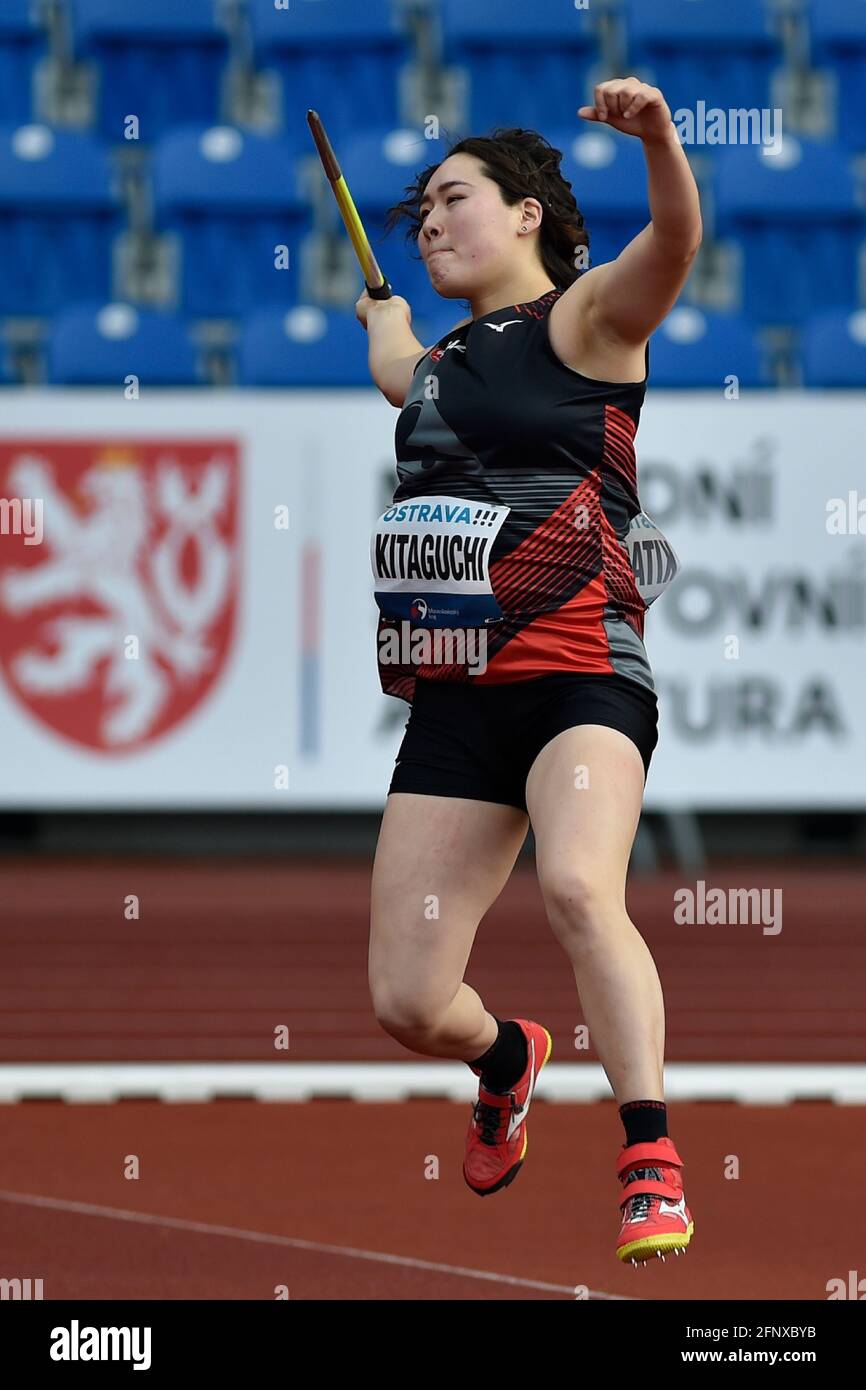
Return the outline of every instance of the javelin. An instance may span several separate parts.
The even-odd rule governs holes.
[[[317,111],[310,109],[307,113],[307,120],[327,177],[331,186],[362,271],[368,295],[374,299],[383,300],[392,297],[391,287],[378,265],[335,154]]]

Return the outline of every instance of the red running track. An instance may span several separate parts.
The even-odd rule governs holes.
[[[638,1268],[620,1265],[613,1252],[619,1225],[614,1158],[621,1138],[614,1104],[532,1106],[525,1166],[511,1187],[481,1200],[464,1185],[459,1165],[470,1106],[432,1100],[383,1105],[346,1101],[271,1104],[225,1101],[196,1106],[130,1102],[99,1106],[26,1103],[3,1108],[4,1142],[0,1159],[1,1277],[43,1278],[45,1299],[273,1299],[280,1284],[294,1300],[572,1299],[577,1285],[592,1293],[649,1299],[826,1299],[828,1280],[864,1272],[862,1223],[852,1219],[852,1197],[862,1185],[866,1115],[862,1108],[803,1103],[774,1109],[709,1103],[673,1107],[671,1131],[684,1157],[686,1191],[697,1229],[688,1255]],[[123,1177],[131,1154],[139,1159],[139,1178]],[[400,1258],[401,1263],[352,1255],[350,1250]],[[504,1283],[460,1273],[460,1269],[499,1275]],[[739,1162],[739,1178],[725,1177],[734,1156]],[[439,1178],[424,1177],[438,1158]],[[153,1223],[110,1213],[157,1217]],[[418,1260],[449,1268],[417,1267]]]
[[[288,1025],[292,1061],[398,1061],[411,1057],[378,1026],[371,1009],[366,977],[370,869],[368,864],[251,862],[55,861],[4,860],[0,901],[0,1062],[214,1060],[274,1063],[274,1027]],[[828,872],[766,864],[706,871],[707,886],[778,889],[782,892],[782,931],[766,935],[760,924],[684,926],[673,922],[674,892],[692,882],[676,871],[630,882],[629,907],[656,960],[665,994],[667,1017],[666,1059],[675,1062],[866,1062],[866,937],[863,913],[866,873],[849,867]],[[556,1060],[598,1060],[592,1050],[574,1053],[575,1028],[583,1021],[569,963],[547,926],[534,872],[521,866],[481,925],[466,977],[498,1016],[537,1016],[553,1034]],[[127,921],[123,905],[130,894],[138,896],[140,917]]]
[[[107,1106],[25,1103],[4,1108],[0,1169],[1,1277],[43,1278],[45,1298],[271,1299],[282,1285],[293,1299],[572,1299],[577,1285],[596,1297],[825,1299],[828,1281],[862,1269],[864,1245],[850,1205],[862,1179],[866,1110],[824,1103],[763,1108],[709,1103],[672,1106],[670,1130],[685,1159],[686,1192],[697,1222],[693,1249],[682,1259],[633,1270],[614,1259],[619,1196],[613,1167],[621,1132],[613,1103],[569,1107],[538,1101],[532,1110],[527,1164],[512,1187],[482,1201],[464,1186],[459,1166],[470,1106],[446,1102],[174,1105],[130,1101]],[[291,1026],[291,1060],[401,1060],[410,1057],[374,1022],[365,985],[369,866],[274,863],[4,862],[0,930],[1,1061],[255,1060],[272,1062],[274,1024]],[[860,928],[863,875],[848,868],[828,875],[766,864],[758,870],[715,870],[705,876],[710,885],[783,889],[783,931],[770,937],[757,925],[680,927],[673,922],[673,894],[683,875],[633,881],[628,901],[659,966],[668,1005],[668,1061],[863,1061],[866,945]],[[483,924],[467,977],[497,1013],[537,1015],[553,1032],[555,1060],[573,1056],[574,1027],[582,1021],[568,963],[546,927],[534,876],[521,868]],[[138,920],[123,916],[129,893],[141,900]],[[137,1180],[123,1176],[130,1154],[141,1163]],[[424,1177],[436,1158],[439,1178]]]

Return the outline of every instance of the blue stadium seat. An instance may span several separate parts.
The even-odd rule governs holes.
[[[367,126],[357,134],[346,140],[340,151],[341,167],[356,206],[372,216],[381,216],[387,208],[405,196],[405,189],[423,169],[444,159],[447,153],[447,143],[444,139],[428,140],[420,128],[381,126]]]
[[[40,315],[54,313],[73,297],[109,298],[112,239],[122,223],[107,149],[87,135],[40,126],[0,127],[0,315]]]
[[[677,388],[714,388],[721,391],[728,377],[735,376],[741,388],[773,385],[763,366],[760,349],[752,326],[743,319],[682,305],[674,308],[652,336],[650,342],[650,385],[654,387]]]
[[[99,83],[98,122],[100,130],[111,142],[123,142],[125,117],[133,114],[139,118],[139,139],[153,143],[172,124],[197,121],[215,122],[220,116],[220,79],[227,55],[227,33],[218,25],[214,0],[69,0],[75,58],[96,63]]]
[[[394,123],[398,116],[399,70],[410,58],[407,33],[398,26],[397,5],[390,0],[326,0],[292,0],[288,9],[276,9],[273,0],[249,0],[249,13],[257,67],[278,73],[282,83],[285,128],[305,129],[307,108],[317,109],[331,138],[336,142],[359,128],[359,124]]]
[[[866,236],[866,218],[857,201],[854,178],[848,157],[839,147],[786,137],[780,153],[774,156],[759,146],[730,147],[720,151],[714,176],[717,236],[737,238],[743,248],[743,311],[754,321],[792,325],[817,309],[852,304],[856,296],[856,269],[858,245]]]
[[[21,384],[13,370],[10,352],[6,344],[2,343],[0,346],[0,386],[13,386]]]
[[[807,386],[832,388],[853,387],[866,388],[866,310],[851,311],[847,310],[825,311],[811,317],[804,326],[803,339],[803,380]]]
[[[440,0],[444,61],[465,68],[470,81],[469,122],[472,134],[483,134],[493,125],[537,127],[574,121],[577,108],[586,103],[589,69],[598,58],[594,9],[577,10],[569,0],[530,0]]]
[[[2,0],[0,7],[0,123],[26,123],[33,115],[32,92],[33,74],[36,62],[46,46],[46,35],[34,22],[31,0]]]
[[[57,385],[101,385],[122,386],[129,375],[138,377],[142,390],[159,386],[194,386],[202,380],[197,367],[197,355],[186,324],[173,316],[124,304],[77,303],[64,311],[51,323],[47,354],[47,381]]]
[[[838,135],[849,148],[866,150],[866,0],[810,0],[809,11],[813,66],[833,68],[836,80],[836,111]]]
[[[577,130],[568,128],[547,132],[550,143],[563,152],[561,173],[569,181],[590,237],[590,265],[594,266],[616,258],[627,243],[645,227],[650,220],[647,187],[646,163],[640,142],[618,132],[580,125]]]
[[[678,108],[694,109],[699,98],[710,108],[763,108],[770,104],[770,74],[782,61],[781,50],[770,26],[769,12],[760,0],[626,0],[625,12],[629,74],[636,69],[649,69],[651,84],[660,88],[674,115]]]
[[[309,210],[299,198],[291,149],[283,140],[243,133],[231,127],[183,127],[164,138],[155,150],[153,172],[155,205],[159,230],[179,236],[182,262],[180,303],[186,312],[203,316],[242,315],[263,304],[293,302],[298,286],[298,242],[310,219]],[[286,269],[277,268],[277,247],[288,246],[289,264]]]
[[[311,386],[348,387],[369,386],[367,335],[353,313],[322,309],[317,306],[299,305],[289,311],[270,309],[254,313],[242,323],[237,356],[237,381],[243,386]]]

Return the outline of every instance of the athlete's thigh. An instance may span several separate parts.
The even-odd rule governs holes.
[[[546,902],[551,895],[592,893],[624,904],[626,871],[640,815],[645,778],[643,762],[636,745],[622,732],[603,725],[584,724],[562,731],[540,750],[527,777],[526,798],[536,843],[536,860],[540,886]]]
[[[528,817],[515,807],[485,801],[397,792],[388,795],[377,846],[372,877],[369,963],[371,986],[386,993],[392,988],[450,999],[463,977],[478,923],[505,886],[528,830]]]

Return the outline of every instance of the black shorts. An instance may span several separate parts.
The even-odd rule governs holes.
[[[658,738],[657,698],[653,692],[634,681],[615,674],[574,674],[562,672],[513,683],[483,686],[417,678],[412,706],[388,791],[468,798],[512,805],[526,812],[525,785],[531,767],[539,751],[560,732],[585,723],[600,724],[619,730],[636,744],[644,764],[645,780]]]

